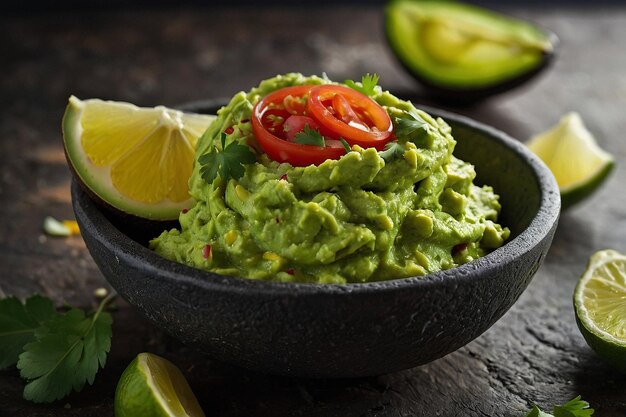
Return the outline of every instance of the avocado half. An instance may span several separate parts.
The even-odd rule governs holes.
[[[553,59],[558,41],[556,35],[527,22],[502,15],[479,7],[451,1],[433,0],[394,0],[386,8],[385,30],[388,43],[403,66],[436,98],[448,101],[465,102],[477,101],[520,85],[542,71]]]

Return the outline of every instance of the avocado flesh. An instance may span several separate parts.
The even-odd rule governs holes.
[[[503,16],[477,7],[446,1],[422,1],[398,0],[388,5],[386,29],[389,42],[399,58],[415,75],[437,86],[459,89],[471,89],[489,87],[524,75],[540,67],[552,52],[553,46],[550,36],[529,23]]]

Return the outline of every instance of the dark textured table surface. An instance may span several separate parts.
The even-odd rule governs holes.
[[[546,409],[580,394],[596,408],[598,416],[626,417],[626,375],[617,374],[588,348],[576,326],[571,300],[574,286],[592,252],[608,247],[626,252],[626,75],[626,7],[585,9],[510,8],[506,11],[535,20],[559,34],[562,43],[558,59],[548,73],[525,87],[482,104],[455,110],[493,125],[522,140],[553,125],[566,111],[577,110],[602,146],[614,154],[619,165],[606,185],[587,201],[564,214],[547,259],[520,300],[496,325],[465,347],[429,365],[375,378],[325,381],[279,378],[253,373],[214,361],[172,340],[143,319],[121,300],[114,312],[113,343],[106,368],[98,374],[95,384],[53,405],[34,405],[21,399],[23,383],[15,369],[0,371],[0,416],[112,416],[113,391],[121,372],[138,352],[149,351],[169,358],[183,369],[208,416],[520,416],[534,401]],[[65,302],[84,307],[94,305],[93,290],[106,284],[78,236],[61,240],[44,236],[42,228],[43,217],[71,218],[68,171],[62,149],[60,122],[68,95],[130,101],[140,105],[174,105],[190,100],[228,96],[263,79],[282,72],[327,73],[332,79],[358,78],[365,72],[379,73],[383,87],[419,98],[419,89],[392,58],[383,39],[381,9],[352,7],[297,8],[163,9],[146,11],[27,14],[0,16],[0,167],[0,296],[16,295],[24,297],[36,292],[52,297],[59,306]]]

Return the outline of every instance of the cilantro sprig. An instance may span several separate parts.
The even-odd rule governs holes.
[[[104,366],[111,344],[111,331],[112,319],[110,314],[104,311],[105,307],[116,296],[113,294],[103,299],[95,313],[87,314],[82,310],[73,307],[64,314],[56,312],[51,301],[44,297],[36,295],[29,298],[24,304],[12,297],[0,301],[0,362],[5,368],[16,363],[22,377],[28,381],[23,394],[25,399],[35,402],[50,402],[63,398],[73,390],[80,391],[86,383],[92,384],[99,369]]]
[[[203,179],[210,185],[218,175],[225,181],[231,178],[238,180],[245,174],[245,165],[256,163],[256,155],[249,146],[243,145],[237,142],[233,142],[225,146],[226,134],[222,132],[221,139],[222,150],[221,151],[215,146],[211,151],[200,156],[198,160],[201,165],[200,172]]]
[[[558,405],[553,408],[552,414],[544,412],[535,405],[524,417],[589,417],[594,413],[594,409],[590,407],[589,403],[581,399],[580,395],[562,405]]]
[[[303,130],[299,132],[295,135],[294,142],[299,144],[316,146],[320,147],[324,147],[325,143],[324,138],[319,131],[310,128],[308,124],[305,124]]]
[[[375,95],[375,87],[377,86],[379,79],[379,74],[370,74],[368,73],[362,77],[360,85],[352,80],[345,80],[344,83],[349,87],[365,95],[370,96]]]
[[[413,112],[405,112],[402,117],[396,117],[395,120],[396,124],[395,129],[395,133],[398,138],[401,138],[406,141],[410,141],[418,145],[422,144],[430,135],[430,125],[417,114]]]
[[[380,157],[381,157],[387,162],[400,158],[404,156],[405,148],[404,146],[396,141],[392,141],[387,143],[384,148],[384,150],[379,152]]]

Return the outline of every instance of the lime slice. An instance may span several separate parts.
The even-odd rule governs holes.
[[[612,155],[600,148],[592,135],[586,128],[579,114],[573,112],[565,115],[555,127],[531,138],[527,145],[534,153],[542,159],[551,170],[555,177],[560,188],[562,203],[562,210],[586,198],[600,186],[614,167],[614,161]]]
[[[131,362],[122,375],[116,389],[115,398],[115,417],[206,417],[185,378],[179,369],[169,361],[156,355],[148,353],[141,353]]]
[[[128,103],[108,101],[93,99],[82,101],[72,95],[63,118],[64,143],[68,160],[79,181],[104,202],[117,209],[144,218],[158,220],[178,219],[179,211],[190,206],[188,182],[193,166],[195,147],[198,138],[216,117],[207,115],[188,114],[161,106],[153,108],[140,108]]]
[[[602,357],[619,369],[626,372],[626,256],[614,250],[603,250],[592,255],[584,275],[580,279],[574,293],[574,303],[578,325],[587,343]]]

